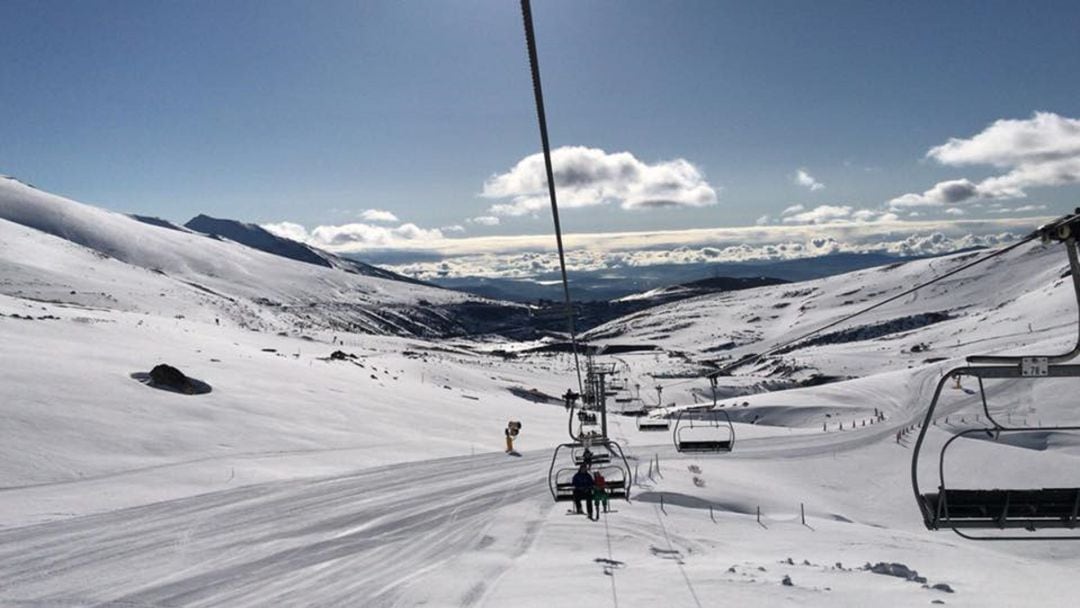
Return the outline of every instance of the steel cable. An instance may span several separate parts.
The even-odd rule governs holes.
[[[557,244],[568,326],[579,390],[579,394],[584,394],[579,358],[573,307],[568,282],[563,241],[561,230],[546,119],[531,10],[530,0],[521,0],[521,4],[537,114],[545,164],[547,182]]]

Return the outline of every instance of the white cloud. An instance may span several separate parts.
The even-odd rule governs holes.
[[[444,226],[439,229],[444,233],[460,233],[465,232],[465,227],[459,224],[454,224],[452,225]]]
[[[551,154],[559,205],[569,208],[617,203],[623,209],[647,209],[671,207],[699,207],[717,204],[717,192],[706,180],[700,170],[688,161],[679,159],[648,164],[641,161],[628,152],[608,153],[600,149],[574,146],[557,148]],[[522,159],[508,172],[493,176],[484,183],[482,194],[485,198],[507,200],[491,205],[491,215],[516,216],[535,213],[549,205],[545,168],[542,154],[537,153]]]
[[[1066,118],[1050,112],[1037,112],[1029,119],[1021,120],[1003,119],[996,121],[980,133],[969,139],[951,138],[947,143],[930,149],[926,156],[946,165],[991,165],[1001,168],[1010,168],[1037,163],[1080,158],[1080,120]]]
[[[782,221],[787,224],[805,225],[809,224],[818,225],[824,224],[847,223],[893,222],[899,220],[899,216],[891,212],[867,209],[854,209],[850,206],[821,205],[809,210],[804,210],[803,205],[795,205],[784,210]]]
[[[438,229],[423,229],[409,222],[393,228],[360,223],[340,225],[319,226],[309,231],[301,225],[289,222],[282,222],[275,224],[265,224],[261,227],[275,234],[322,248],[333,250],[352,251],[368,248],[387,248],[404,245],[410,242],[424,241],[429,242],[443,239],[443,233]]]
[[[906,194],[889,201],[891,209],[898,209],[914,207],[937,206],[948,204],[959,204],[979,196],[978,186],[966,179],[959,179],[940,182],[930,189],[920,194],[912,193]]]
[[[994,207],[988,210],[991,213],[997,214],[1018,213],[1025,213],[1035,211],[1041,211],[1047,209],[1047,205],[1043,204],[1036,205],[1034,204],[1027,204],[1029,205],[1024,205],[1013,208],[1001,206]]]
[[[261,227],[278,236],[300,242],[307,242],[309,238],[309,234],[304,226],[291,222],[286,222],[263,224]]]
[[[808,188],[812,191],[817,191],[825,188],[824,184],[818,182],[805,168],[799,168],[797,171],[794,179],[797,184]]]
[[[755,225],[759,226],[766,225],[772,222],[772,218],[768,215],[763,215],[755,220]]]
[[[1048,112],[1036,112],[1030,119],[1003,119],[996,121],[981,132],[968,139],[951,138],[944,144],[931,148],[925,156],[945,166],[987,165],[1006,170],[1003,174],[990,177],[976,184],[966,179],[949,180],[938,184],[921,194],[906,194],[889,201],[893,208],[955,204],[982,199],[1009,199],[1025,197],[1027,188],[1059,186],[1080,183],[1080,121]]]
[[[1047,209],[1047,205],[1043,204],[1028,204],[1012,209],[1012,212],[1016,212],[1019,213],[1024,212],[1041,211]]]
[[[374,209],[368,209],[360,213],[360,218],[367,222],[392,223],[396,223],[400,221],[396,215],[390,211]]]
[[[899,215],[889,212],[865,209],[861,209],[852,212],[852,219],[858,222],[892,222],[899,221]]]
[[[496,216],[479,216],[465,220],[469,223],[486,226],[495,226],[500,224],[501,222],[500,218]]]
[[[829,223],[841,220],[848,220],[851,216],[852,212],[852,208],[848,206],[821,205],[813,209],[788,215],[783,220],[784,223],[796,224],[818,224]]]
[[[965,215],[965,211],[962,209],[956,207],[952,207],[945,210],[945,213],[950,215],[959,216]]]

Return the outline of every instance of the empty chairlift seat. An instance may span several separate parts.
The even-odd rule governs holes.
[[[706,410],[702,411],[682,411],[676,420],[673,439],[677,451],[695,453],[723,453],[732,451],[734,446],[735,434],[733,425],[730,417],[725,410]]]
[[[911,456],[911,480],[914,497],[929,530],[951,529],[964,538],[975,540],[1080,540],[1080,535],[1064,533],[1018,535],[1000,531],[1022,529],[1032,533],[1044,529],[1075,529],[1080,508],[1080,487],[1000,489],[972,489],[973,479],[964,479],[965,488],[950,488],[945,479],[947,450],[960,438],[990,439],[991,446],[1012,444],[1000,439],[1004,436],[1017,436],[1026,433],[1080,433],[1080,426],[1045,425],[1012,427],[1012,419],[997,419],[990,407],[984,379],[1007,383],[1040,381],[1046,379],[1080,378],[1080,366],[1075,362],[1080,355],[1080,335],[1071,351],[1046,355],[975,355],[967,357],[967,365],[949,371],[941,376],[920,428]],[[936,411],[948,385],[962,377],[975,378],[983,411],[974,418],[979,426],[956,431],[940,448],[937,460],[937,492],[922,492],[919,482],[920,467],[921,456],[930,428],[935,436],[943,429],[936,425]],[[1069,263],[1074,295],[1080,313],[1080,254],[1076,237],[1080,232],[1080,211],[1038,228],[1029,240],[1040,236],[1044,242],[1056,241],[1064,244]],[[1032,467],[1028,470],[1018,469],[1026,482],[1031,483],[1035,475],[1076,478],[1074,469],[1066,466]],[[988,532],[977,537],[969,532],[980,529]],[[1009,453],[1002,448],[1001,458],[1010,458]],[[1076,481],[1065,481],[1063,485],[1076,486]]]

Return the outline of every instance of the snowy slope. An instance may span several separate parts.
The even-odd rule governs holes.
[[[1076,304],[1071,284],[1067,279],[1068,265],[1062,246],[1031,244],[1010,253],[794,345],[761,362],[736,369],[736,374],[778,380],[803,380],[814,374],[842,377],[855,377],[969,354],[993,352],[1060,335],[1065,344],[1075,338]],[[681,365],[672,365],[668,372],[694,374],[762,352],[830,324],[859,309],[885,299],[985,254],[973,252],[866,270],[805,282],[694,298],[656,307],[609,323],[591,331],[584,337],[592,343],[653,344],[680,356]]]
[[[272,317],[280,320],[264,327],[268,329],[323,328],[349,329],[379,333],[441,335],[497,329],[527,312],[520,306],[494,302],[446,290],[392,280],[364,276],[338,269],[315,267],[237,244],[188,232],[149,225],[129,217],[55,196],[6,178],[0,180],[0,219],[56,236],[132,266],[160,274],[216,297],[218,314],[259,327]],[[12,241],[7,264],[37,264],[18,252],[23,247]],[[258,321],[240,309],[259,308]],[[76,284],[84,278],[75,274],[65,282]]]
[[[1075,339],[1076,307],[1058,250],[1033,247],[845,326],[826,342],[805,345],[724,379],[719,400],[736,421],[736,452],[722,456],[677,454],[670,433],[640,433],[631,417],[611,416],[611,433],[626,450],[636,474],[632,498],[595,523],[566,513],[546,492],[552,447],[566,438],[566,413],[537,395],[558,395],[576,382],[568,354],[530,353],[519,344],[367,335],[302,320],[251,299],[251,290],[268,289],[281,298],[300,296],[288,285],[252,272],[231,285],[236,264],[266,273],[271,256],[191,234],[175,241],[116,220],[110,256],[19,223],[0,222],[0,605],[121,606],[658,606],[927,606],[1070,606],[1079,588],[1080,546],[1042,543],[979,544],[924,530],[910,488],[911,435],[895,435],[920,420],[941,371],[973,351],[1060,351]],[[662,351],[600,358],[616,365],[630,395],[654,404],[656,383],[676,409],[710,400],[709,384],[696,375],[715,361],[765,349],[963,261],[946,258],[797,284],[705,297],[644,311],[596,330],[595,342],[656,344]],[[1080,444],[1066,434],[1048,433],[1021,447],[972,440],[958,445],[948,473],[998,484],[1080,486]],[[1076,419],[1073,383],[1056,380],[989,385],[993,413],[1041,424]],[[131,376],[166,361],[213,387],[208,395],[184,395],[148,388]],[[978,401],[968,381],[950,394],[928,440],[936,446],[970,422]],[[312,316],[325,319],[327,300],[374,280],[317,274],[305,265]],[[224,262],[190,251],[155,272],[120,257],[208,241]],[[109,232],[78,207],[58,206],[52,229],[83,226],[86,239]],[[510,418],[524,422],[517,458],[501,454],[502,429]],[[905,564],[927,580],[925,584],[862,569],[879,562]],[[852,379],[791,389],[815,373]],[[236,300],[235,319],[220,297],[190,284],[196,282]],[[261,319],[287,335],[248,329]],[[328,360],[335,348],[357,355],[354,360]]]

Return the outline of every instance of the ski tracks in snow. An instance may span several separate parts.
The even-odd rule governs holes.
[[[480,602],[492,583],[530,547],[550,507],[541,471],[544,453],[507,460],[502,454],[442,459],[388,466],[332,478],[262,484],[83,517],[0,531],[0,604],[49,605],[219,605],[244,606],[296,604],[388,606],[414,605],[428,601],[441,604],[468,605]]]

